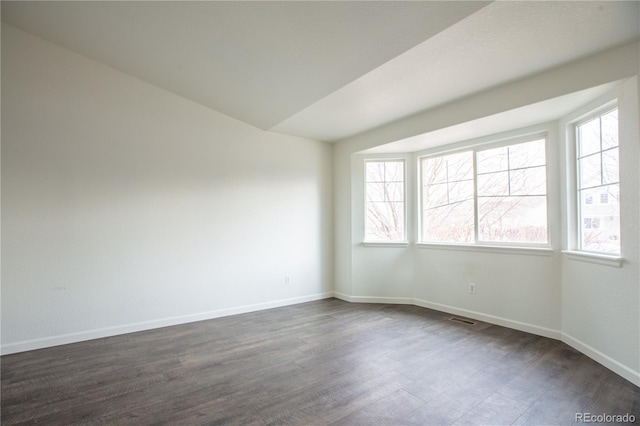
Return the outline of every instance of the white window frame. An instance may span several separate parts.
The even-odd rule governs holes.
[[[408,200],[408,193],[407,178],[408,174],[406,158],[398,157],[384,157],[366,157],[362,163],[363,177],[363,193],[363,210],[362,235],[364,235],[362,245],[374,247],[408,247]],[[396,240],[366,240],[367,216],[367,172],[366,174],[367,163],[373,163],[376,162],[401,162],[403,166],[403,232],[402,239]]]
[[[570,260],[620,268],[624,262],[623,247],[619,247],[622,252],[618,255],[580,250],[579,240],[580,236],[579,223],[581,219],[578,204],[578,179],[577,144],[577,127],[582,124],[598,116],[615,109],[619,110],[617,97],[609,95],[593,102],[563,119],[565,136],[564,159],[565,164],[566,194],[566,249],[561,251]],[[622,185],[620,181],[620,193],[622,193]],[[621,147],[620,140],[617,147]]]
[[[615,266],[620,266],[623,259],[621,245],[619,254],[586,250],[581,248],[581,227],[583,227],[583,218],[579,200],[579,192],[578,188],[579,184],[578,149],[577,145],[578,141],[578,127],[611,111],[618,109],[617,99],[609,101],[572,121],[567,124],[567,173],[571,176],[568,176],[568,201],[570,205],[568,211],[569,217],[566,219],[571,231],[568,237],[568,250],[563,251],[575,260],[581,260],[578,256],[584,256],[590,259],[600,259],[601,263],[608,264]],[[602,204],[600,197],[593,197],[593,203]],[[621,183],[619,178],[617,184],[618,184],[620,193],[622,193]],[[620,151],[620,140],[617,147]]]
[[[494,138],[487,141],[467,144],[454,149],[430,152],[416,157],[417,165],[418,194],[417,198],[418,212],[418,241],[417,246],[427,248],[441,248],[486,249],[495,249],[505,253],[511,250],[519,250],[526,251],[532,254],[547,254],[551,252],[551,232],[550,185],[550,172],[549,131],[539,131],[537,132],[517,135],[504,138]],[[477,180],[477,152],[535,141],[541,139],[545,141],[546,199],[547,212],[546,217],[547,243],[540,243],[484,241],[479,240]],[[423,231],[423,206],[422,163],[424,159],[449,155],[472,151],[473,165],[474,193],[474,242],[470,243],[462,242],[436,242],[422,241]]]

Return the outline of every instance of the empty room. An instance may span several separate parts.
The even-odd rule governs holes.
[[[639,424],[640,416],[640,1],[1,1],[1,424],[342,425],[488,425]]]

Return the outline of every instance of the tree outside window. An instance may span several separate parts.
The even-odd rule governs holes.
[[[547,217],[547,196],[545,139],[538,140],[486,149],[471,150],[449,155],[423,158],[421,162],[422,196],[422,242],[455,243],[492,242],[526,244],[548,244]]]
[[[457,154],[428,158],[422,160],[422,180],[423,184],[422,199],[423,212],[422,233],[422,241],[439,242],[473,243],[474,239],[474,193],[473,162],[472,151]]]
[[[404,160],[391,160],[373,161],[365,161],[365,188],[366,198],[365,207],[366,211],[365,222],[365,241],[405,241],[405,196],[404,173]]]

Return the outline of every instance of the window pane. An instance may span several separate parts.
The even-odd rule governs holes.
[[[384,161],[385,167],[385,182],[404,182],[404,163],[400,161]]]
[[[372,162],[366,162],[366,182],[385,182],[385,167],[384,162],[370,161]]]
[[[445,183],[441,184],[437,184],[431,185],[426,186],[424,193],[424,206],[428,208],[432,208],[445,205],[449,203],[448,198],[448,185]]]
[[[399,241],[404,240],[405,215],[404,208],[404,161],[366,161],[365,166],[365,191],[366,195],[365,236],[365,241]]]
[[[601,157],[599,153],[580,159],[579,161],[580,179],[579,184],[580,188],[587,188],[600,185],[602,184],[601,163]]]
[[[365,240],[370,241],[399,241],[404,239],[404,203],[396,202],[374,202],[367,205],[367,211],[365,235]]]
[[[546,196],[512,197],[478,197],[478,211],[479,239],[483,241],[502,242],[547,243],[547,205]]]
[[[404,201],[404,182],[390,182],[392,183],[387,183],[385,187],[386,191],[385,196],[386,196],[385,201],[400,202]]]
[[[422,227],[422,241],[435,242],[474,242],[474,203],[473,154],[470,150],[462,153],[426,159],[422,161],[423,206]]]
[[[385,183],[367,183],[367,201],[374,202],[382,202],[386,201],[385,196]]]
[[[581,250],[616,254],[620,254],[620,222],[619,199],[619,185],[617,184],[583,191],[580,191],[581,221]],[[588,198],[599,200],[601,203],[588,203]],[[606,203],[601,202],[606,199]]]
[[[600,151],[601,147],[600,142],[600,121],[598,117],[578,127],[578,153],[580,158],[594,153]]]
[[[439,183],[447,183],[447,172],[446,161],[445,157],[437,157],[433,158],[424,159],[422,163],[422,180],[423,184],[429,185]]]
[[[615,183],[619,182],[619,152],[618,148],[614,148],[603,152],[602,155],[602,168],[603,184]]]
[[[510,173],[510,185],[511,195],[546,195],[546,167],[538,167],[515,170]]]
[[[542,166],[546,164],[545,145],[545,139],[509,146],[509,168],[513,170],[521,168],[538,166]]]
[[[447,163],[447,171],[448,181],[467,180],[473,180],[473,171],[472,152],[469,151],[444,157]]]
[[[505,172],[492,173],[480,175],[477,176],[477,188],[479,196],[500,196],[509,195],[509,174],[506,170]]]
[[[449,202],[454,203],[469,200],[473,200],[474,192],[473,181],[471,180],[462,181],[454,182],[449,185]]]
[[[499,148],[492,149],[476,152],[477,160],[477,172],[478,174],[508,170],[508,147],[501,147]]]
[[[456,203],[430,209],[426,210],[424,216],[422,241],[429,242],[470,243],[474,241],[474,205],[473,200]]]
[[[602,149],[604,150],[615,147],[619,145],[618,134],[618,111],[617,109],[602,116]]]

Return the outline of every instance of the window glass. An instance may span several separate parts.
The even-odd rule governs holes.
[[[422,234],[422,241],[439,242],[468,243],[474,241],[474,191],[473,168],[473,153],[470,151],[451,155],[423,159],[421,163],[422,178],[422,207],[423,211]]]
[[[545,196],[531,197],[511,197],[487,198],[479,199],[478,215],[479,219],[479,240],[486,241],[520,243],[547,243],[547,205]]]
[[[513,170],[510,174],[510,193],[513,195],[539,195],[544,196],[546,193],[546,167],[542,166],[532,167],[534,168]]]
[[[475,243],[476,238],[481,242],[496,242],[526,244],[548,244],[547,217],[547,193],[545,139],[480,150],[471,150],[455,154],[423,158],[421,162],[422,202],[422,230],[421,241],[444,243]]]
[[[541,145],[540,141],[533,141],[531,142],[508,146],[509,154],[509,168],[512,169],[527,168],[537,166],[546,166],[546,154],[544,149]]]
[[[579,139],[578,152],[580,157],[587,156],[600,151],[600,119],[594,119],[587,122],[580,126],[578,131],[579,135]]]
[[[477,153],[477,171],[479,174],[502,171],[506,171],[508,168],[508,148],[506,147],[497,148],[483,151]]]
[[[478,175],[477,179],[478,187],[478,196],[505,196],[509,194],[509,174],[506,170],[505,172],[498,172]]]
[[[577,189],[578,207],[578,233],[579,237],[578,246],[580,250],[611,254],[620,254],[619,156],[618,139],[618,114],[617,109],[600,115],[577,126],[576,130],[578,183]]]
[[[618,137],[618,110],[616,109],[601,116],[602,136],[602,149],[604,150],[615,147],[619,146]]]
[[[502,148],[486,150],[477,152],[478,164],[482,162],[494,164],[500,162],[505,171],[482,174],[479,167],[477,180],[478,202],[478,237],[479,241],[519,243],[544,243],[548,242],[547,221],[546,174],[545,157],[545,139],[511,145]]]
[[[405,205],[404,161],[400,160],[392,161],[365,161],[365,187],[366,197],[365,208],[366,212],[365,221],[365,241],[403,241],[405,237]]]
[[[606,150],[602,154],[602,184],[617,183],[619,180],[619,161],[618,148],[617,147]]]

